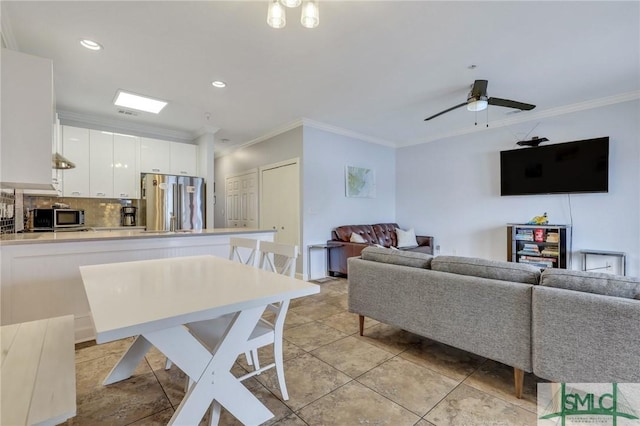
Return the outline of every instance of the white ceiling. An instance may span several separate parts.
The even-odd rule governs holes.
[[[267,1],[140,1],[42,1],[1,1],[6,36],[22,52],[53,59],[57,109],[108,120],[166,130],[185,139],[196,137],[204,130],[219,128],[215,140],[230,139],[217,145],[217,151],[260,139],[303,118],[317,125],[345,130],[369,140],[401,147],[472,129],[475,114],[462,108],[425,123],[422,119],[464,101],[474,79],[489,79],[488,95],[536,104],[536,110],[516,114],[519,120],[564,109],[576,104],[637,97],[640,92],[640,3],[636,1],[618,2],[545,2],[523,1],[500,2],[372,1],[320,1],[320,27],[310,30],[300,26],[300,8],[287,10],[287,27],[278,31],[266,25]],[[122,116],[112,102],[118,88],[171,101],[158,116],[141,112],[137,117]],[[515,118],[514,110],[489,106],[489,122]],[[93,53],[78,44],[80,38],[91,38],[103,44],[105,50]],[[218,90],[209,84],[216,78],[228,82],[228,88]],[[481,112],[477,119],[484,124],[487,113]]]

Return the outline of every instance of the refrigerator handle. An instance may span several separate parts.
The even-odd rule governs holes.
[[[177,201],[178,206],[177,223],[178,228],[176,229],[182,230],[183,228],[182,217],[183,219],[183,199],[182,201],[183,195],[183,184],[178,183]]]
[[[179,229],[178,217],[179,213],[178,194],[178,184],[174,183],[173,185],[172,183],[173,207],[173,211],[171,214],[171,219],[174,225],[174,227],[173,231],[175,231]]]

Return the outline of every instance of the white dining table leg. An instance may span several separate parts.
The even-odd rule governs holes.
[[[137,336],[134,341],[111,371],[107,377],[103,382],[103,385],[108,385],[123,380],[127,379],[132,376],[134,370],[140,363],[145,355],[152,346],[147,339],[142,336]]]
[[[237,357],[264,311],[265,306],[236,313],[218,346],[212,354],[192,335],[182,326],[144,334],[146,339],[168,357],[186,374],[196,382],[189,389],[168,425],[194,425],[199,423],[214,399],[245,425],[261,424],[274,416],[230,371]]]

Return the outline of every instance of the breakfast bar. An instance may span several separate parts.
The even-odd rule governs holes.
[[[247,228],[216,228],[216,229],[188,232],[148,232],[140,230],[121,230],[97,232],[65,232],[31,233],[4,235],[0,241],[0,255],[1,324],[5,325],[71,314],[75,317],[75,343],[88,341],[95,338],[89,307],[79,271],[79,266],[200,255],[212,255],[226,258],[229,253],[229,239],[236,236],[268,241],[273,241],[275,231]]]

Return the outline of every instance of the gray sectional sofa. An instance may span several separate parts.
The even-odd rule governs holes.
[[[553,269],[542,271],[531,265],[454,256],[433,257],[427,254],[370,247],[363,250],[361,257],[350,258],[348,262],[349,311],[359,314],[361,336],[363,332],[364,316],[514,367],[515,395],[521,398],[524,372],[531,372],[545,379],[561,382],[640,382],[640,299],[640,281],[626,277]]]

